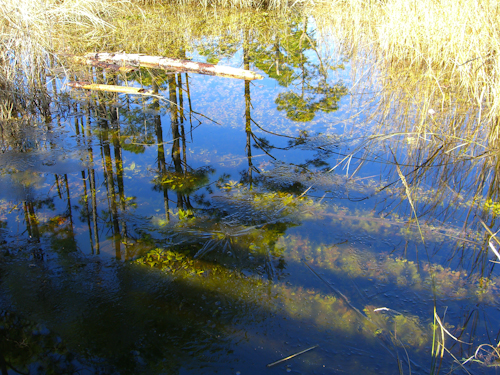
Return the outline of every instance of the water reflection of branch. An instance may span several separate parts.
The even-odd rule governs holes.
[[[273,159],[274,160],[278,160],[266,150],[265,150],[259,142],[258,140],[252,132],[251,135],[255,142],[255,145],[260,149],[267,155]]]
[[[298,137],[289,136],[284,134],[280,134],[267,130],[263,128],[256,122],[252,119],[251,121],[258,127],[263,131],[267,133],[281,137],[283,137],[293,139],[298,139]]]

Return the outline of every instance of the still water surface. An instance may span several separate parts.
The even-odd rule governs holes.
[[[380,124],[376,112],[384,93],[369,62],[365,85],[354,75],[347,55],[327,55],[336,40],[316,38],[313,19],[295,19],[268,44],[240,33],[228,53],[220,53],[221,39],[212,52],[204,40],[192,39],[188,56],[200,61],[220,59],[219,64],[249,68],[265,76],[263,80],[251,81],[147,70],[119,75],[93,68],[80,78],[95,82],[148,88],[157,96],[128,96],[123,94],[70,90],[60,81],[50,83],[51,99],[35,123],[15,122],[3,127],[0,160],[0,322],[0,366],[3,373],[29,373],[274,374],[375,374],[464,372],[448,353],[462,361],[472,356],[479,345],[498,342],[498,287],[500,280],[483,229],[470,223],[477,203],[487,199],[473,194],[479,167],[473,160],[455,160],[455,172],[443,173],[444,158],[435,139],[413,148],[418,136],[395,134],[375,142],[370,137],[402,120],[392,108],[392,123]],[[444,360],[432,352],[443,331],[433,334],[434,310],[455,340],[446,334]],[[470,361],[466,367],[474,373],[494,373],[494,368]],[[311,347],[309,351],[272,367],[267,365]],[[494,213],[484,212],[482,217],[494,228]],[[495,360],[484,355],[481,360],[491,365]]]

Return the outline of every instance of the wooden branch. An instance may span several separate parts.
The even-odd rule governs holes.
[[[146,67],[175,71],[190,72],[218,76],[248,80],[262,79],[262,76],[252,71],[230,67],[190,61],[188,60],[181,60],[158,56],[152,56],[137,54],[115,53],[93,53],[85,55],[83,59],[79,58],[81,61],[85,61],[86,64],[93,65],[99,62],[105,62],[110,64],[127,65],[134,67]]]
[[[109,85],[101,84],[92,84],[84,82],[69,82],[67,85],[70,87],[75,88],[86,89],[98,91],[116,92],[121,93],[141,95],[155,95],[154,91],[141,88],[130,87],[126,86]]]

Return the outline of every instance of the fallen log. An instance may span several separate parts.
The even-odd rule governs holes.
[[[158,56],[152,56],[137,54],[115,53],[91,53],[85,55],[83,59],[88,65],[93,65],[99,62],[105,62],[111,64],[126,65],[134,67],[144,67],[168,70],[173,71],[198,73],[202,74],[249,80],[263,79],[262,76],[252,71],[230,67],[190,61],[188,60],[181,60]]]
[[[83,82],[70,82],[66,85],[70,86],[68,87],[84,89],[99,91],[103,91],[131,94],[142,95],[157,95],[153,91],[141,88],[130,87],[126,86],[109,85],[101,84],[94,84]]]

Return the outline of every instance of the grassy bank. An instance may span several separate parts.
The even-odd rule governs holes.
[[[447,182],[435,195],[436,203],[447,197],[453,201],[464,192],[473,196],[472,203],[487,212],[489,208],[481,205],[484,199],[496,202],[500,199],[498,184],[498,150],[500,146],[499,112],[500,108],[500,61],[498,55],[500,47],[500,17],[498,5],[494,2],[433,0],[372,2],[353,0],[347,2],[334,1],[312,10],[322,37],[340,41],[330,53],[349,56],[355,86],[350,88],[353,104],[363,114],[362,134],[371,138],[359,148],[358,156],[372,156],[380,147],[382,155],[389,155],[388,161],[400,164],[403,173],[411,184],[411,189],[426,186],[426,180]],[[465,170],[469,171],[470,182],[458,181],[451,186],[447,183]],[[417,201],[418,212],[425,212],[430,206]],[[394,180],[400,177],[394,170]],[[424,168],[430,164],[436,168]],[[398,159],[392,156],[399,153]]]
[[[500,109],[500,7],[496,1],[462,0],[398,0],[376,1],[358,0],[326,1],[314,4],[304,1],[293,2],[274,0],[179,0],[175,2],[185,7],[194,3],[211,11],[220,7],[278,8],[282,10],[299,7],[316,18],[321,31],[334,33],[352,57],[372,54],[386,76],[405,71],[414,76],[415,80],[425,80],[431,83],[436,94],[447,100],[457,98],[482,108],[482,115],[494,121]],[[159,0],[116,1],[102,0],[68,0],[64,1],[20,0],[4,0],[1,9],[0,35],[2,36],[1,87],[7,93],[20,70],[31,85],[41,81],[39,68],[47,66],[50,59],[64,52],[81,52],[91,50],[105,50],[114,45],[128,51],[129,47],[136,51],[141,49],[141,43],[150,43],[159,36],[178,42],[176,33],[158,33],[161,22],[152,25],[148,12],[149,5],[165,4]],[[183,37],[188,38],[191,24],[187,14],[183,24]],[[143,20],[139,33],[130,33],[124,37],[130,23],[135,30]],[[169,42],[163,39],[160,44],[164,46]],[[212,30],[223,25],[220,21]]]

